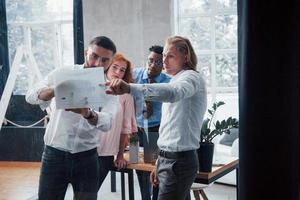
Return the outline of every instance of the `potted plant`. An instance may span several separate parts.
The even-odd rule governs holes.
[[[132,133],[129,137],[129,163],[138,163],[139,144],[139,138],[137,133]]]
[[[220,121],[218,120],[214,122],[214,119],[217,109],[221,106],[225,104],[223,101],[218,101],[220,102],[215,102],[212,106],[212,108],[208,110],[209,117],[204,120],[202,125],[200,139],[200,148],[198,149],[199,167],[199,171],[204,172],[211,172],[212,168],[213,155],[214,151],[214,144],[212,141],[216,136],[221,135],[224,133],[226,134],[230,134],[231,129],[236,128],[239,126],[238,121],[236,118],[229,117],[226,119]]]

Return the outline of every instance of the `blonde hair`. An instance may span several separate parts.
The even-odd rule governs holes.
[[[185,64],[184,69],[187,69],[197,71],[196,69],[197,67],[197,57],[191,43],[187,38],[180,36],[172,36],[168,38],[167,37],[166,44],[171,44],[175,45],[176,49],[182,54],[187,56],[187,60]]]

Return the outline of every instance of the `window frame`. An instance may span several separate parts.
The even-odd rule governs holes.
[[[217,95],[224,93],[229,93],[238,94],[238,87],[217,87],[217,76],[216,69],[217,71],[216,62],[216,58],[218,54],[234,54],[237,56],[238,51],[237,48],[225,49],[220,49],[216,48],[216,26],[215,28],[216,20],[216,16],[221,15],[237,15],[237,8],[219,8],[217,5],[217,0],[211,0],[211,8],[210,12],[204,13],[182,14],[180,12],[179,0],[174,0],[174,33],[180,35],[179,28],[179,24],[180,18],[196,18],[202,17],[209,18],[211,23],[210,22],[211,33],[210,31],[211,49],[199,50],[198,53],[198,57],[205,55],[210,55],[211,63],[211,75],[210,73],[211,86],[207,88],[209,95],[211,95],[213,103],[217,99]]]
[[[1,26],[6,25],[6,29],[2,29],[3,34],[1,34],[2,38],[4,37],[7,42],[7,55],[7,65],[4,66],[2,71],[8,73],[2,73],[2,77],[8,77],[11,65],[14,59],[10,57],[9,51],[15,50],[17,49],[9,49],[8,38],[9,40],[9,30],[16,27],[22,29],[22,37],[24,38],[21,44],[26,50],[31,51],[32,47],[32,42],[31,33],[34,28],[53,27],[52,31],[49,34],[54,40],[50,47],[53,51],[53,61],[55,68],[66,66],[68,66],[72,63],[65,64],[63,58],[64,60],[63,34],[63,26],[67,25],[72,27],[73,31],[71,33],[73,37],[73,49],[72,64],[77,63],[82,64],[84,60],[83,24],[82,9],[82,0],[70,0],[73,4],[73,15],[71,19],[51,20],[47,20],[32,22],[9,22],[7,19],[7,12],[1,12],[1,19],[4,15],[5,20],[1,20]],[[1,1],[1,10],[6,10],[6,1]],[[4,90],[6,82],[6,78],[3,78],[0,87]],[[27,78],[32,79],[32,76]],[[30,72],[28,75],[31,76]],[[15,88],[13,93],[14,95]],[[3,92],[1,89],[1,93]]]

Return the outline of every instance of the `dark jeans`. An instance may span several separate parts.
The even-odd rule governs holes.
[[[74,193],[74,200],[97,200],[97,191],[99,173],[98,168],[98,157],[96,148],[88,151],[73,154],[53,148],[53,147],[46,146],[43,153],[39,184],[39,190],[38,195],[40,200],[63,200],[69,183],[72,185]]]
[[[142,200],[151,200],[151,193],[152,195],[152,200],[156,200],[158,195],[158,187],[152,187],[151,183],[150,182],[150,172],[146,172],[138,170],[136,170],[136,173],[137,175],[140,188],[140,192],[141,194]]]
[[[196,177],[198,169],[198,157],[196,151],[192,151],[190,154],[180,158],[175,159],[171,159],[159,156],[157,166],[157,174],[159,182],[159,187],[158,200],[184,200],[190,199],[190,188]]]
[[[152,187],[151,183],[150,182],[150,172],[145,172],[137,170],[136,169],[136,173],[138,178],[142,200],[151,200],[151,194],[153,195],[152,198],[152,200],[156,200],[157,199],[158,191],[158,187]],[[139,143],[142,148],[143,146],[143,138],[145,133],[144,129],[139,127],[138,129]],[[149,127],[148,130],[150,132],[158,132],[159,128],[159,126],[154,126],[156,127]]]
[[[99,185],[98,190],[99,190],[107,175],[111,169],[112,169],[114,160],[114,156],[100,156],[98,157],[99,165]]]

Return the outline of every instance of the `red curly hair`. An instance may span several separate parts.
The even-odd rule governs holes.
[[[125,62],[127,67],[126,68],[125,74],[124,75],[123,80],[128,83],[133,83],[134,81],[132,74],[132,68],[131,63],[127,58],[126,59],[124,55],[120,53],[116,53],[114,57],[110,66],[116,61],[121,61]]]

